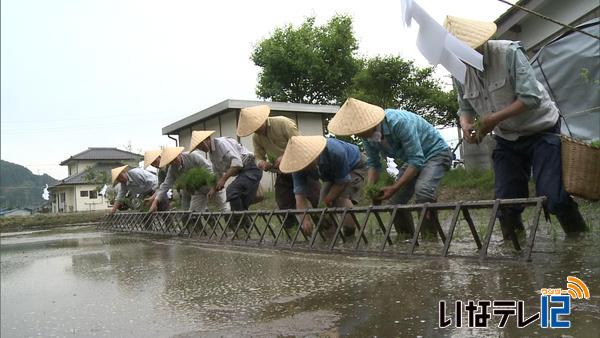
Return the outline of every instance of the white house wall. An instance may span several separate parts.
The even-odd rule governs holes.
[[[79,173],[83,172],[88,168],[95,165],[98,162],[96,161],[77,161],[77,172]]]
[[[97,187],[96,185],[75,185],[75,194],[74,194],[76,201],[76,211],[86,211],[105,210],[109,208],[108,200],[103,197],[97,194],[97,198],[93,199],[89,198],[89,191],[95,191]],[[88,197],[81,197],[80,192],[82,191],[88,191]]]
[[[56,194],[56,198],[52,205],[53,212],[76,212],[76,208],[74,194],[74,190],[75,190],[73,186],[66,186],[64,187],[52,188],[52,193]],[[64,203],[61,197],[61,193],[65,193]],[[63,206],[64,204],[64,209],[61,211],[60,210]]]

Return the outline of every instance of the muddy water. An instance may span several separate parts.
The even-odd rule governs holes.
[[[187,241],[156,237],[101,233],[92,228],[71,228],[3,235],[1,239],[1,337],[38,336],[135,336],[139,337],[170,336],[422,336],[530,336],[565,335],[597,337],[600,327],[600,238],[596,232],[578,240],[548,239],[532,263],[429,258],[395,259],[347,257],[263,250],[214,248]],[[498,329],[499,317],[492,316],[488,329],[438,328],[438,303],[442,298],[452,305],[455,300],[484,299],[525,300],[526,315],[539,310],[539,289],[545,287],[565,287],[568,274],[577,276],[586,282],[591,291],[592,299],[574,301],[570,316],[572,329],[557,331],[540,328],[539,321],[523,329],[517,329],[513,316],[505,329]]]

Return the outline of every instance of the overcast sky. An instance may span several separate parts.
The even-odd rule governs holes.
[[[130,143],[134,150],[147,150],[174,143],[161,133],[162,127],[226,99],[256,99],[255,86],[259,69],[250,60],[251,51],[258,41],[268,36],[276,27],[288,24],[299,25],[307,16],[316,16],[318,25],[324,23],[337,13],[352,15],[355,35],[359,41],[361,56],[396,55],[415,60],[418,65],[428,65],[415,46],[417,24],[407,31],[400,23],[400,1],[309,0],[293,1],[203,1],[51,0],[1,0],[1,159],[24,165],[37,174],[47,173],[57,179],[66,177],[67,169],[58,165],[63,160],[90,147],[124,147]],[[441,24],[446,14],[492,21],[509,8],[496,0],[419,0],[419,4]],[[442,77],[445,72],[442,67],[438,72]]]

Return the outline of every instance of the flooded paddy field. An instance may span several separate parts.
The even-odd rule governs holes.
[[[560,335],[595,338],[600,329],[600,234],[595,231],[576,239],[566,239],[559,233],[543,229],[538,234],[536,250],[530,263],[513,260],[496,260],[480,261],[476,259],[412,257],[404,256],[392,258],[316,254],[266,249],[234,248],[200,244],[192,240],[145,235],[101,232],[92,227],[79,227],[1,234],[1,337],[50,336],[218,337],[223,336],[426,336],[537,336]],[[438,328],[439,300],[445,300],[449,305],[448,315],[452,315],[455,300],[523,300],[528,317],[540,310],[540,288],[565,288],[567,275],[577,276],[588,285],[591,295],[590,300],[573,300],[570,313],[571,329],[542,329],[538,321],[524,328],[517,328],[515,316],[510,318],[506,328],[498,328],[499,317],[491,316],[488,328],[466,328],[467,315],[463,312],[463,327]]]

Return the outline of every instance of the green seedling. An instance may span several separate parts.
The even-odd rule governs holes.
[[[176,189],[182,189],[190,193],[193,193],[199,190],[205,186],[214,186],[216,183],[216,176],[205,168],[194,168],[189,170],[178,178],[175,183]]]
[[[275,162],[277,158],[277,157],[274,156],[270,154],[267,154],[266,157],[267,158],[267,162],[273,165]]]
[[[380,175],[378,180],[374,183],[365,185],[364,194],[366,199],[373,200],[378,197],[382,195],[382,188],[386,186],[392,185],[395,181],[394,177],[391,176],[387,171],[383,171]]]
[[[481,130],[481,123],[479,119],[477,118],[475,118],[475,120],[473,124],[473,129],[469,130],[470,136],[470,137],[475,138],[475,143],[478,144],[480,143],[485,135],[482,135]]]

